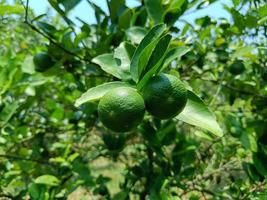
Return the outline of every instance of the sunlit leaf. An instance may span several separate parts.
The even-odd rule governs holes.
[[[37,184],[42,184],[50,186],[55,186],[59,185],[60,181],[54,176],[50,175],[43,175],[38,177],[37,177],[34,182]]]
[[[86,102],[91,101],[96,101],[100,99],[101,97],[105,95],[105,93],[113,89],[120,87],[130,87],[130,85],[124,82],[119,82],[119,81],[117,82],[111,82],[96,86],[96,87],[91,88],[86,92],[79,98],[76,100],[75,105],[77,107]]]
[[[4,15],[15,14],[21,14],[25,11],[24,10],[23,6],[19,5],[0,5],[0,15]]]
[[[138,82],[139,78],[148,62],[150,55],[151,55],[154,48],[158,42],[161,36],[165,30],[165,25],[161,24],[154,26],[147,34],[143,39],[137,48],[132,59],[130,69],[132,77],[132,79],[136,82]]]
[[[187,123],[201,128],[209,131],[215,135],[221,137],[223,134],[222,130],[218,124],[215,116],[208,108],[204,103],[197,95],[190,91],[188,91],[188,100],[186,105],[184,109],[176,118],[177,119],[183,121]]]

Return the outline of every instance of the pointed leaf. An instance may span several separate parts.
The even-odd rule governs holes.
[[[258,21],[258,25],[265,25],[263,24],[267,23],[267,16],[266,16],[262,18]]]
[[[164,63],[162,68],[161,70],[165,69],[172,61],[178,58],[179,58],[184,55],[191,50],[189,49],[191,48],[184,46],[178,46],[178,47],[171,49],[168,51],[164,59]]]
[[[145,36],[147,34],[147,30],[145,28],[136,26],[133,26],[126,30],[126,34],[128,39],[133,43],[139,44]]]
[[[169,46],[172,36],[170,34],[166,34],[168,35],[163,36],[158,43],[153,51],[153,52],[149,60],[148,64],[145,69],[145,71],[148,71],[155,67],[157,65],[162,63],[162,60],[160,59],[164,58],[164,56]]]
[[[218,124],[216,120],[215,116],[208,108],[204,103],[197,95],[190,91],[188,91],[188,100],[186,105],[183,111],[176,118],[176,119],[183,121],[187,123],[201,128],[209,131],[215,135],[220,137],[223,135],[222,130]]]
[[[109,14],[110,12],[110,17],[113,23],[115,23],[118,17],[118,13],[121,7],[125,5],[125,0],[111,0],[106,2],[108,2]]]
[[[179,10],[183,4],[184,4],[185,0],[172,0],[169,6],[168,11],[171,10]]]
[[[125,29],[129,28],[131,24],[131,20],[133,13],[134,12],[130,9],[126,9],[119,18],[119,26],[121,29]]]
[[[24,60],[23,64],[22,64],[21,68],[24,73],[33,74],[35,72],[33,60],[33,57],[29,55],[30,56],[27,56]]]
[[[168,35],[163,36],[155,48],[150,58],[147,67],[145,68],[146,74],[145,72],[144,76],[140,82],[139,82],[137,87],[139,91],[147,82],[148,82],[151,77],[159,71],[162,66],[162,62],[164,58],[165,53],[168,48],[169,44],[171,40],[171,35],[168,34]]]
[[[132,57],[136,49],[136,47],[131,44],[127,42],[124,42],[120,44],[119,47],[116,48],[114,52],[114,58],[121,60],[118,62],[120,70],[120,73],[123,80],[130,80],[131,78],[130,69],[130,65]]]
[[[42,184],[51,186],[55,186],[59,185],[60,181],[54,176],[50,175],[44,175],[42,176],[38,176],[40,177],[36,178],[34,182],[37,184]]]
[[[19,106],[18,102],[14,102],[10,104],[6,104],[2,111],[1,110],[0,117],[0,125],[2,126],[8,122],[15,113],[17,109]]]
[[[77,107],[86,102],[91,101],[96,101],[100,99],[103,96],[109,91],[116,88],[121,87],[130,87],[130,85],[124,82],[120,82],[118,81],[116,82],[111,82],[107,83],[91,88],[86,92],[79,98],[76,100],[75,105]]]
[[[267,163],[266,159],[267,157],[264,152],[260,151],[258,152],[253,154],[253,162],[255,167],[259,174],[260,174],[265,177],[267,177]]]
[[[59,0],[58,2],[63,4],[64,8],[65,8],[65,12],[67,12],[71,10],[81,2],[81,0]]]
[[[165,11],[162,5],[161,4],[161,0],[145,0],[145,4],[147,11],[149,15],[153,20],[156,23],[154,24],[161,23],[162,23],[164,19],[164,13]]]
[[[112,75],[117,78],[122,79],[122,78],[119,67],[119,61],[114,58],[113,54],[103,54],[94,58],[92,61],[93,62],[99,65],[103,71],[107,72],[107,73]]]
[[[139,78],[145,67],[148,61],[153,49],[154,49],[164,31],[166,26],[164,24],[160,24],[155,26],[154,26],[144,38],[141,42],[139,46],[137,48],[132,59],[130,69],[132,77],[135,82],[138,82]]]
[[[114,53],[114,57],[120,59],[122,63],[122,65],[126,65],[126,64],[130,66],[130,63],[133,55],[136,49],[136,47],[131,44],[127,42],[122,42],[119,46],[119,47],[115,49]]]

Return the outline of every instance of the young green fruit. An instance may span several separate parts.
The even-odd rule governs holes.
[[[233,62],[229,67],[229,72],[233,74],[233,75],[237,75],[243,73],[245,69],[245,67],[242,61],[241,60],[237,60]]]
[[[145,101],[146,108],[149,113],[157,118],[162,119],[166,119],[174,117],[180,113],[184,108],[186,104],[187,100],[187,91],[183,83],[179,79],[172,75],[164,74],[160,74],[160,75],[152,77],[148,83],[144,87],[142,90],[142,94]]]
[[[52,59],[48,53],[44,52],[39,52],[41,53],[36,54],[33,59],[33,60],[35,67],[35,71],[40,72],[44,72],[53,66],[55,63]]]
[[[113,151],[121,151],[123,148],[125,144],[126,140],[126,136],[125,134],[111,133],[104,133],[102,137],[103,141],[106,146],[108,150]]]
[[[116,132],[127,132],[132,130],[136,128],[140,124],[143,119],[145,111],[145,106],[144,101],[142,97],[135,89],[128,87],[121,87],[112,90],[105,94],[101,99],[98,106],[98,112],[99,118],[103,125],[109,129]]]

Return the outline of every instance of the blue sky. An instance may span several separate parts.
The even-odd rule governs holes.
[[[231,4],[231,0],[220,0],[204,9],[197,12],[191,13],[181,18],[191,23],[193,23],[196,18],[208,15],[209,17],[217,19],[223,17],[229,19],[230,17],[229,13],[224,10],[223,7],[223,3],[228,5]],[[91,24],[96,22],[92,8],[89,5],[86,0],[82,0],[82,2],[73,9],[69,17],[75,21],[76,22],[75,18],[78,17],[87,22]],[[46,13],[47,9],[49,6],[49,4],[47,0],[30,0],[30,6],[34,11],[35,15],[38,15]],[[105,12],[109,12],[106,4],[106,0],[93,0],[91,1],[100,6]],[[133,7],[137,5],[139,5],[138,1],[134,0],[126,0],[129,7]]]

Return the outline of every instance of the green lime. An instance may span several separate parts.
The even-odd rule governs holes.
[[[151,114],[157,118],[162,119],[166,119],[171,118],[179,114],[184,108],[186,104],[187,100],[187,91],[183,83],[176,77],[172,75],[164,74],[152,77],[148,83],[143,87],[142,94],[145,101],[147,111]]]
[[[113,151],[121,151],[123,148],[125,144],[126,140],[126,136],[125,134],[111,133],[104,133],[102,137],[103,140],[108,150]]]
[[[229,58],[229,56],[228,52],[224,51],[226,50],[220,49],[218,49],[214,52],[218,55],[217,56],[218,61],[223,62],[225,63]]]
[[[237,60],[233,62],[229,67],[229,72],[233,74],[233,75],[237,75],[242,73],[243,71],[244,73],[245,67],[242,61],[241,60]]]
[[[35,67],[35,71],[40,72],[44,72],[53,66],[55,63],[52,59],[48,53],[44,52],[39,52],[41,53],[36,54],[33,59],[33,60]]]
[[[101,99],[98,106],[98,110],[99,118],[105,127],[116,132],[124,132],[131,131],[139,125],[143,119],[145,111],[145,106],[144,101],[142,97],[135,89],[128,87],[121,87],[112,90],[105,94]]]

